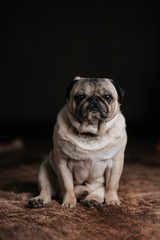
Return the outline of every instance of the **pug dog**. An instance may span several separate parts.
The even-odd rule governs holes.
[[[53,139],[53,149],[47,158],[42,162],[39,173],[38,179],[40,190],[39,196],[32,198],[29,202],[30,207],[41,207],[52,199],[57,197],[62,199],[62,206],[71,207],[76,207],[77,201],[81,201],[84,205],[95,208],[101,208],[103,204],[110,205],[120,205],[121,203],[117,195],[117,191],[124,163],[124,155],[127,139],[125,119],[120,110],[121,101],[124,94],[123,90],[115,85],[113,80],[105,78],[92,78],[76,77],[70,85],[68,89],[66,104],[58,114],[57,121],[54,128]]]

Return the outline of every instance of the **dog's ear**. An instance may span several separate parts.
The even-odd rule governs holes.
[[[114,80],[111,80],[112,83],[115,87],[117,91],[118,95],[118,100],[121,105],[123,98],[125,94],[125,92],[121,87],[117,86],[117,85]]]
[[[73,87],[76,83],[77,82],[79,81],[75,79],[69,84],[69,85],[67,89],[67,93],[66,96],[67,94],[67,99],[69,99],[70,95],[70,93]]]

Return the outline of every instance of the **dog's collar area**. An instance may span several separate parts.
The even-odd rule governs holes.
[[[71,127],[73,132],[77,135],[82,136],[90,137],[93,138],[91,137],[95,138],[97,136],[96,132],[95,134],[90,132],[80,132],[79,129],[74,126],[73,123],[70,123],[70,127]]]

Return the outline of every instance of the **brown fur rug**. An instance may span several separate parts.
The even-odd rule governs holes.
[[[120,207],[106,206],[100,209],[94,209],[83,206],[79,203],[77,207],[72,209],[61,206],[59,202],[55,200],[39,209],[32,209],[28,208],[28,201],[32,196],[37,194],[38,190],[36,182],[38,171],[42,158],[37,157],[37,153],[42,154],[46,154],[49,149],[42,146],[47,143],[43,141],[39,145],[32,142],[22,150],[14,150],[0,154],[0,239],[6,240],[10,239],[14,240],[28,240],[32,239],[36,240],[69,239],[67,240],[79,239],[83,240],[90,239],[107,239],[111,240],[124,239],[145,239],[160,239],[160,166],[158,153],[154,149],[151,151],[145,146],[145,153],[140,148],[138,143],[135,150],[132,146],[127,150],[126,157],[126,161],[119,188],[119,197],[123,204]]]

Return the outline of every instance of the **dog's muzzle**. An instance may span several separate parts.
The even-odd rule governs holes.
[[[99,101],[100,100],[98,96],[93,96],[88,99],[89,103],[87,108],[91,110],[97,110],[97,112],[100,106]]]

